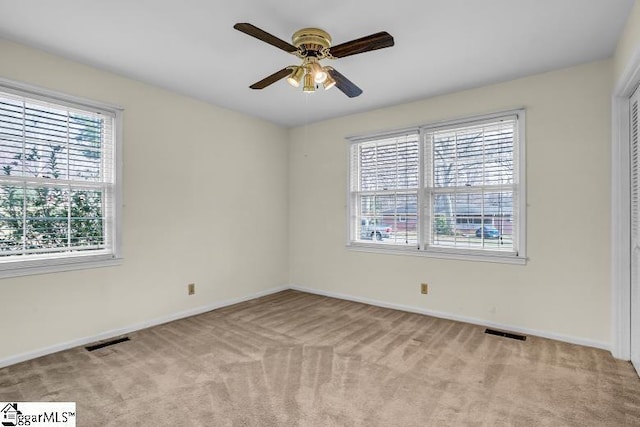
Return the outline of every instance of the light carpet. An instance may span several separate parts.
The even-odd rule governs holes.
[[[130,334],[132,340],[91,352],[79,347],[0,369],[0,401],[76,401],[78,426],[492,426],[640,426],[640,382],[630,363],[615,360],[607,351],[529,336],[524,342],[485,334],[483,327],[289,290]]]

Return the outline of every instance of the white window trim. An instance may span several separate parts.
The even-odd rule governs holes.
[[[116,166],[114,173],[114,218],[112,234],[113,244],[112,253],[102,254],[90,253],[66,254],[58,256],[48,255],[40,258],[32,257],[27,260],[13,260],[0,263],[0,278],[4,278],[67,271],[112,266],[122,264],[122,168],[123,170],[122,145],[123,138],[122,121],[123,108],[116,105],[74,96],[33,85],[6,79],[0,77],[0,89],[8,92],[12,92],[51,102],[52,101],[67,106],[104,110],[114,114],[116,131],[114,135],[115,141],[114,145]]]
[[[345,245],[348,250],[363,252],[410,256],[420,256],[430,258],[486,262],[525,265],[527,261],[526,248],[526,215],[527,211],[526,198],[526,113],[524,107],[495,112],[487,114],[444,120],[405,128],[371,134],[356,135],[347,137],[348,143],[346,148],[347,170],[346,207],[346,240]],[[423,228],[424,206],[422,199],[424,195],[424,170],[422,150],[424,145],[423,140],[423,133],[428,129],[487,121],[510,115],[517,115],[518,146],[513,148],[517,149],[518,173],[518,219],[516,228],[518,245],[517,254],[507,254],[496,251],[489,251],[442,248],[438,247],[416,248],[396,246],[390,246],[373,243],[353,241],[352,237],[355,232],[352,228],[353,207],[351,201],[352,176],[350,166],[352,146],[364,141],[398,135],[418,130],[420,134],[420,188],[418,194],[418,206],[420,206],[420,215],[417,224],[420,241],[424,245],[425,237]]]
[[[611,158],[611,213],[612,217],[611,226],[611,279],[612,283],[611,294],[611,328],[612,338],[611,351],[614,358],[625,360],[631,359],[631,248],[631,217],[630,194],[631,188],[630,151],[630,115],[629,100],[636,88],[640,83],[640,47],[636,47],[618,80],[612,92],[612,135]]]

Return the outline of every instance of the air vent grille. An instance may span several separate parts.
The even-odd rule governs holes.
[[[505,337],[508,338],[523,341],[525,341],[527,336],[507,332],[490,329],[486,329],[485,332],[487,334]]]
[[[86,350],[91,352],[105,347],[110,346],[124,342],[131,340],[127,337],[123,337],[121,338],[120,338],[95,344],[91,345],[85,347]]]

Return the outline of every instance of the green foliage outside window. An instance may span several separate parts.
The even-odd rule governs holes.
[[[2,166],[2,175],[22,179],[34,177],[33,183],[26,184],[4,181],[0,186],[0,256],[17,255],[23,253],[31,253],[71,250],[102,246],[104,239],[103,209],[104,196],[101,190],[69,184],[66,179],[78,181],[95,179],[99,177],[101,165],[101,124],[99,119],[69,115],[69,128],[74,130],[73,145],[46,140],[35,143],[25,143],[22,152],[14,155],[11,162]],[[18,144],[7,139],[0,144]]]

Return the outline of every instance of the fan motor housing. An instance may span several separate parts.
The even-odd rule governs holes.
[[[327,49],[331,47],[331,38],[329,34],[323,30],[316,28],[304,28],[295,32],[292,37],[292,43],[293,45],[306,51],[314,51],[316,52],[322,50],[322,48]]]

